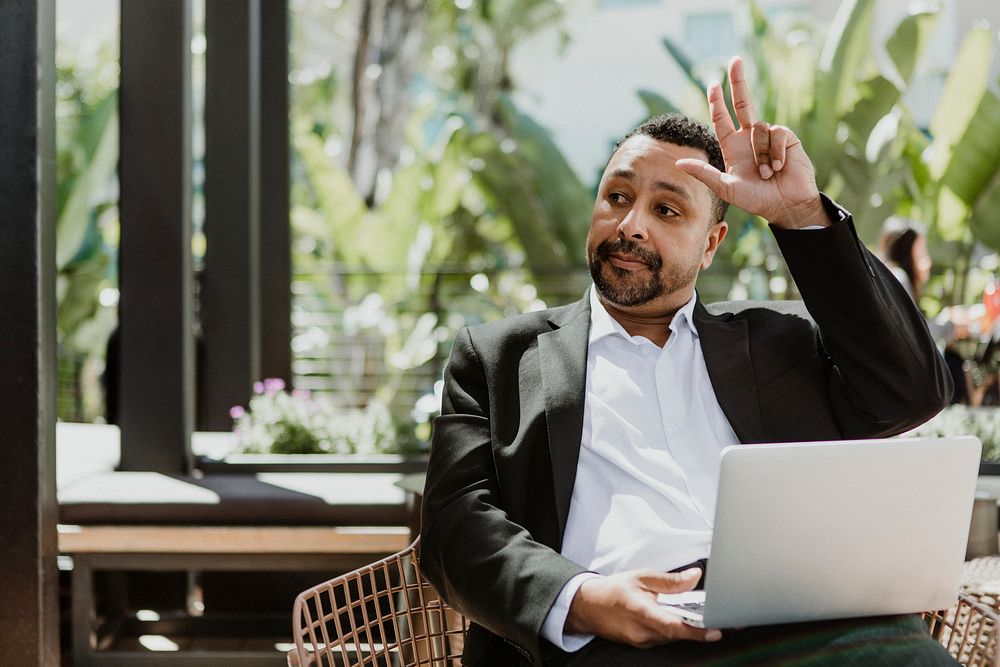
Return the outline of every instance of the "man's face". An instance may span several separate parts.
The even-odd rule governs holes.
[[[703,151],[659,141],[645,135],[635,135],[621,145],[608,163],[601,181],[587,240],[588,264],[599,295],[618,308],[653,314],[659,311],[679,308],[690,299],[698,271],[708,267],[726,232],[726,223],[714,220],[712,194],[706,186],[676,167],[675,162],[681,158],[707,159]]]

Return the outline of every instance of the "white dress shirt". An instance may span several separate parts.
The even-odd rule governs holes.
[[[720,450],[739,441],[717,401],[706,367],[693,315],[696,296],[678,311],[669,326],[671,334],[662,348],[643,336],[632,336],[605,310],[592,287],[590,291],[591,321],[587,361],[583,430],[576,477],[561,552],[567,558],[591,570],[568,581],[542,624],[541,635],[564,650],[576,651],[590,641],[593,636],[564,634],[563,627],[574,595],[586,578],[639,568],[667,571],[709,556],[719,471]]]

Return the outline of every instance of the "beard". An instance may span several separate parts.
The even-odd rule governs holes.
[[[613,304],[626,307],[638,306],[652,301],[663,294],[677,291],[692,283],[697,275],[699,266],[696,262],[689,266],[671,266],[664,272],[663,261],[658,255],[631,240],[619,237],[614,241],[605,241],[599,244],[587,262],[595,287],[600,295]],[[612,254],[639,261],[647,266],[648,272],[623,269],[613,265],[609,260]]]

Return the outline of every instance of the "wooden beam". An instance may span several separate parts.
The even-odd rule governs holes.
[[[289,137],[289,71],[288,0],[269,0],[261,4],[261,82],[260,89],[261,157],[260,242],[261,292],[261,376],[282,378],[291,385],[291,281]]]
[[[190,0],[121,0],[120,170],[121,197],[120,288],[120,387],[119,420],[122,437],[121,469],[185,474],[191,467],[190,437],[194,424],[194,291],[191,246],[191,118],[190,69],[191,13]]]
[[[151,526],[59,526],[59,550],[63,553],[234,554],[381,554],[402,550],[410,543],[410,531],[404,527],[260,527]]]
[[[212,0],[205,5],[206,44],[205,139],[205,223],[206,251],[200,287],[200,297],[203,349],[199,402],[199,430],[229,430],[233,423],[227,412],[235,404],[245,404],[261,371],[260,216],[260,0]]]
[[[3,407],[3,464],[0,468],[0,541],[3,545],[3,602],[0,606],[0,664],[55,666],[59,664],[58,575],[56,566],[55,425],[56,402],[55,319],[55,49],[54,0],[0,2],[0,143],[0,212],[0,349],[0,403]]]

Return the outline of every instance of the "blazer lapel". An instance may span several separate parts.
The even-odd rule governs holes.
[[[756,384],[754,378],[749,348],[749,335],[746,321],[725,316],[712,316],[699,300],[695,305],[694,317],[707,369],[719,404],[742,443],[762,441],[763,430]]]
[[[582,435],[585,393],[586,367],[590,321],[589,301],[586,297],[575,304],[554,314],[548,322],[556,328],[539,336],[538,341],[547,430],[552,468],[554,496],[559,530],[559,549],[566,523],[576,472]]]

